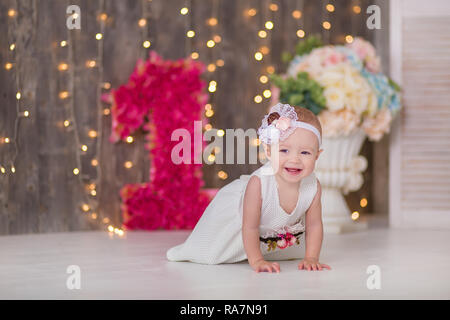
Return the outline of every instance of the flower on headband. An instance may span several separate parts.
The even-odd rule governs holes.
[[[292,133],[296,128],[292,126],[292,122],[298,119],[297,113],[296,113],[294,108],[288,104],[277,103],[275,106],[271,107],[269,113],[265,116],[259,129],[258,130],[258,134],[261,141],[267,144],[271,144],[284,139]],[[275,120],[269,125],[268,121],[269,115],[276,112],[280,117]]]
[[[260,141],[268,145],[284,140],[299,127],[312,131],[316,135],[319,142],[319,149],[321,146],[321,133],[312,125],[302,121],[297,121],[298,117],[294,108],[288,104],[278,103],[270,109],[269,114],[265,115],[261,125],[258,130],[258,134]],[[269,123],[270,120],[274,120],[270,124]]]
[[[291,119],[287,117],[280,117],[280,118],[273,121],[272,124],[275,124],[275,127],[279,129],[284,131],[284,130],[288,129],[291,124]]]

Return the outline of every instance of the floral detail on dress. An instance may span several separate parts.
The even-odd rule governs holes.
[[[305,231],[305,226],[303,217],[300,217],[295,224],[291,225],[283,226],[284,227],[274,229],[270,228],[264,230],[260,230],[260,237],[265,238],[276,238],[280,233],[283,234],[288,234],[286,233],[294,234],[298,234],[301,232]]]
[[[277,247],[281,249],[284,249],[295,244],[300,244],[300,241],[298,236],[300,236],[304,232],[300,232],[296,234],[292,234],[288,232],[284,233],[279,233],[276,237],[264,238],[260,237],[260,241],[267,243],[267,249],[268,251],[275,250]]]

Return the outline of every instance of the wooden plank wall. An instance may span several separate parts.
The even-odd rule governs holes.
[[[98,116],[109,106],[99,102],[99,93],[107,91],[99,87],[106,81],[114,88],[126,82],[138,58],[145,58],[149,50],[142,47],[142,41],[151,40],[151,47],[165,58],[176,59],[197,51],[202,62],[209,63],[222,58],[226,64],[213,73],[204,75],[206,80],[216,79],[219,88],[211,98],[215,112],[211,120],[214,128],[257,128],[269,105],[268,99],[260,104],[253,103],[253,97],[267,87],[257,80],[267,66],[273,65],[278,73],[285,70],[280,58],[282,51],[292,51],[297,41],[296,30],[303,28],[307,34],[324,32],[320,23],[327,17],[333,26],[325,38],[332,43],[342,43],[346,34],[361,35],[372,41],[373,33],[365,28],[365,8],[373,2],[348,0],[335,2],[336,10],[331,14],[325,13],[324,7],[328,1],[254,0],[245,1],[231,0],[154,1],[142,0],[2,0],[0,7],[0,137],[10,137],[10,143],[0,143],[0,163],[6,170],[5,174],[0,173],[0,234],[56,232],[104,228],[104,220],[119,226],[121,222],[119,190],[126,183],[147,182],[150,163],[144,147],[142,133],[136,135],[134,144],[121,143],[111,144],[108,140],[112,121],[108,115]],[[224,165],[204,165],[204,177],[207,187],[221,187],[243,174],[253,171],[258,165]],[[67,30],[66,25],[66,7],[73,4],[81,7],[81,30]],[[265,41],[256,36],[266,19],[271,19],[276,26]],[[360,196],[370,194],[370,179],[362,189],[348,196],[349,205],[358,205]],[[267,45],[272,51],[261,63],[253,59],[253,54],[261,45]],[[98,16],[102,11],[108,14],[101,42],[95,39],[95,33],[102,31]],[[216,33],[221,35],[223,41],[210,50],[204,44]],[[84,212],[81,205],[96,200],[100,210]],[[219,24],[213,28],[205,22],[216,11]],[[190,22],[197,35],[190,42],[185,36]],[[292,17],[292,11],[303,6],[303,17],[298,21]],[[98,181],[95,198],[88,193],[87,185]],[[180,8],[190,3],[191,14],[187,16],[180,15]],[[351,7],[354,3],[362,6],[362,14],[352,14]],[[216,176],[219,169],[228,172],[228,180],[221,180]],[[248,17],[244,13],[249,7],[257,10],[256,16]],[[145,28],[138,26],[138,20],[144,17],[149,20]],[[371,158],[371,147],[366,144],[362,153]],[[90,139],[88,132],[99,129],[99,137]],[[28,118],[22,117],[17,121],[17,114],[26,110],[30,113]],[[267,10],[270,3],[278,4],[278,12]],[[124,161],[132,161],[134,165],[131,169],[124,169]],[[57,70],[61,62],[69,64],[66,71]],[[85,67],[88,60],[95,60],[97,64],[92,68]],[[59,96],[60,91],[67,91],[69,96],[63,100]],[[83,143],[89,148],[86,152],[77,151]],[[94,157],[100,162],[97,168],[90,164]],[[80,176],[72,174],[75,167],[81,167]],[[7,14],[12,8],[17,12],[12,18]],[[8,71],[4,66],[8,61],[14,65]],[[68,128],[64,127],[63,122],[68,119],[72,121]],[[59,44],[64,40],[69,42],[64,48]],[[21,100],[16,99],[17,90],[21,92]],[[15,173],[10,171],[14,159]],[[17,137],[13,139],[17,127]]]

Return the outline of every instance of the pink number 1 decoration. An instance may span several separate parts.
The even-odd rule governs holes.
[[[139,60],[127,83],[103,96],[103,100],[111,103],[112,127],[110,142],[122,141],[141,127],[147,132],[145,137],[146,147],[149,151],[151,166],[149,183],[139,184],[126,184],[121,190],[123,224],[126,229],[192,229],[209,203],[211,197],[207,190],[200,190],[204,184],[202,177],[202,163],[194,163],[194,158],[201,150],[193,150],[194,143],[191,139],[191,164],[175,164],[171,159],[171,150],[180,141],[171,141],[171,135],[174,130],[181,128],[188,130],[193,140],[194,134],[194,121],[202,121],[203,127],[206,121],[202,118],[203,108],[209,97],[204,91],[206,83],[200,78],[205,69],[204,64],[188,59],[180,59],[176,61],[165,60],[152,50],[147,61]],[[202,138],[201,144],[204,148],[205,144]]]

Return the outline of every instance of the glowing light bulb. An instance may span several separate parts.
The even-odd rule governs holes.
[[[305,36],[305,32],[301,29],[299,29],[296,34],[298,34],[296,35],[300,38],[303,38]]]
[[[207,47],[211,48],[215,46],[215,42],[212,40],[208,40],[207,43]]]
[[[149,48],[151,46],[151,42],[147,40],[143,42],[143,47],[145,48]]]
[[[91,138],[96,138],[97,136],[97,131],[93,130],[91,130],[88,132],[88,136]]]
[[[256,15],[257,11],[256,9],[252,8],[248,10],[247,9],[247,13],[249,16],[253,16],[252,17]]]
[[[97,40],[101,40],[103,37],[104,36],[100,33],[97,33],[95,37],[96,37]]]
[[[366,198],[362,198],[360,201],[360,206],[362,207],[366,207],[368,203],[367,199]]]
[[[124,167],[128,169],[132,168],[133,167],[133,163],[131,161],[127,161],[124,163]]]
[[[266,38],[267,36],[267,32],[263,30],[261,30],[258,32],[258,36],[261,38]]]
[[[264,90],[263,95],[265,98],[270,98],[271,96],[271,91],[269,90]]]
[[[332,27],[331,26],[330,22],[326,21],[324,21],[323,24],[322,23],[324,29],[328,30]]]
[[[94,60],[87,60],[86,63],[86,67],[91,68],[95,67],[96,65],[96,61]]]
[[[195,36],[195,32],[193,30],[189,30],[187,33],[187,37],[191,38]]]
[[[214,26],[217,25],[218,21],[216,18],[212,17],[213,18],[208,19],[208,23],[210,26]]]
[[[58,70],[60,71],[64,71],[68,70],[68,64],[66,63],[60,63],[58,66]]]
[[[257,103],[261,103],[262,101],[262,96],[260,95],[258,95],[254,97],[254,101]]]
[[[73,171],[74,175],[78,175],[80,171],[79,170],[78,168],[74,168]]]
[[[219,129],[217,132],[217,135],[220,137],[224,136],[225,132],[223,129]]]
[[[60,99],[64,99],[68,98],[69,94],[69,92],[67,91],[63,91],[59,93],[59,97]]]
[[[228,175],[227,173],[221,170],[221,171],[218,172],[218,177],[223,180],[227,179]]]
[[[292,13],[293,18],[298,19],[300,19],[302,15],[302,12],[299,10],[294,10]]]
[[[213,64],[209,64],[207,68],[209,72],[214,72],[216,70],[216,66]]]
[[[254,58],[258,61],[261,61],[263,58],[263,54],[260,52],[256,52],[254,56],[256,57]]]
[[[278,10],[278,5],[274,3],[273,3],[269,5],[269,9],[272,11],[274,11],[274,12]]]
[[[272,21],[267,21],[265,24],[265,28],[269,30],[273,29],[274,25]]]
[[[147,20],[143,18],[139,19],[138,23],[139,27],[145,27],[147,23]]]
[[[267,76],[264,75],[260,77],[259,80],[260,82],[264,84],[268,82],[268,80],[269,80]]]
[[[188,8],[184,7],[180,10],[180,12],[183,16],[184,15],[188,14],[189,10]]]

